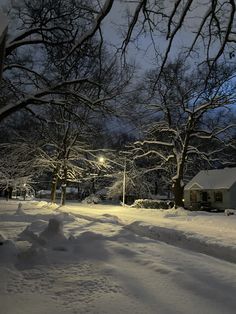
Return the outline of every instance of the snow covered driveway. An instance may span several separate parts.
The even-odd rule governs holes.
[[[0,202],[0,230],[8,240],[4,240],[0,248],[0,314],[64,314],[89,313],[93,314],[127,313],[164,314],[193,313],[210,314],[235,313],[236,303],[236,265],[213,257],[180,248],[139,235],[123,227],[111,213],[96,219],[90,208],[91,216],[87,210],[88,219],[83,219],[70,214],[66,214],[53,210],[45,204],[44,208],[28,202],[23,203],[23,212],[16,214],[17,203],[8,203]],[[60,238],[56,237],[54,241],[42,243],[38,242],[43,231],[52,217],[63,221],[64,227]]]

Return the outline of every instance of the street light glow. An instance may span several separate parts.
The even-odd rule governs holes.
[[[105,158],[102,156],[101,155],[98,159],[98,161],[102,164],[105,162]]]

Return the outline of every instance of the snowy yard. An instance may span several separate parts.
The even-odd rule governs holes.
[[[1,314],[27,314],[126,313],[158,313],[162,314],[191,313],[211,314],[235,313],[236,301],[236,215],[227,217],[222,214],[184,212],[182,209],[161,211],[138,209],[107,205],[80,205],[73,203],[61,208],[42,202],[22,202],[22,209],[17,211],[18,201],[0,201],[0,232],[2,236],[0,251],[0,294]],[[63,229],[55,232],[47,227],[50,218],[63,222]]]

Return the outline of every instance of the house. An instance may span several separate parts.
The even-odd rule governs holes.
[[[228,168],[211,170],[205,170],[201,171],[185,186],[184,191],[184,205],[188,208],[197,209],[206,208],[210,208],[222,210],[230,208],[231,209],[236,209],[236,167],[232,168]]]

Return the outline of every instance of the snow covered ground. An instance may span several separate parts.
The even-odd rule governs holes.
[[[106,205],[80,205],[73,203],[61,208],[56,205],[50,205],[45,202],[21,202],[22,206],[19,210],[17,201],[0,201],[0,314],[35,314],[118,313],[157,313],[164,314],[193,313],[210,314],[235,313],[236,303],[236,215],[227,217],[222,214],[192,213],[181,210],[157,211]]]

